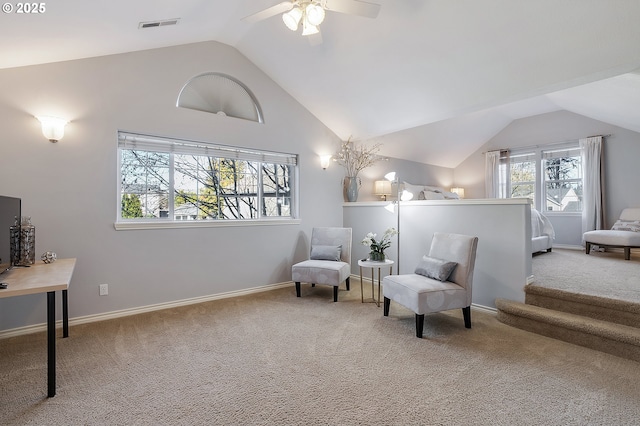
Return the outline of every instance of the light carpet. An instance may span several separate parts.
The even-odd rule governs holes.
[[[534,276],[534,285],[585,295],[621,300],[640,304],[640,253],[632,252],[631,260],[624,260],[623,252],[593,252],[587,256],[584,251],[564,249],[554,249],[549,253],[543,253],[533,257],[532,268]]]
[[[302,285],[302,298],[296,298],[294,287],[123,318],[71,327],[69,339],[58,339],[58,395],[46,399],[46,340],[43,333],[0,340],[0,425],[450,425],[633,425],[640,419],[640,365],[635,362],[530,333],[499,323],[492,313],[472,309],[472,329],[465,329],[460,310],[426,316],[424,339],[415,338],[414,314],[392,303],[389,317],[382,316],[382,307],[360,302],[360,283],[352,279],[351,291],[339,292],[339,302],[333,304],[331,287]]]

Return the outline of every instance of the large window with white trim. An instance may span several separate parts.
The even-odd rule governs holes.
[[[583,184],[582,161],[579,147],[571,147],[567,148],[550,150],[543,150],[541,154],[542,158],[542,163],[544,183],[544,198],[543,207],[545,211],[564,212],[581,212],[583,203]]]
[[[294,219],[297,215],[297,198],[295,192],[295,177],[297,173],[297,156],[292,154],[263,151],[136,134],[119,132],[118,142],[119,162],[119,199],[118,222],[143,221],[161,222],[182,221],[228,221]]]
[[[582,160],[578,142],[544,147],[546,146],[511,151],[501,157],[501,163],[499,171],[500,197],[521,198],[528,198],[532,200],[533,207],[546,212],[555,212],[578,213],[582,211],[583,193],[583,181]]]

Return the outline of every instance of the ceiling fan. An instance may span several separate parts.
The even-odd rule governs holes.
[[[290,30],[296,31],[302,23],[302,35],[307,36],[314,36],[316,42],[311,44],[318,44],[321,40],[318,26],[322,23],[325,17],[325,11],[330,11],[372,18],[376,18],[380,9],[380,5],[359,0],[292,0],[285,1],[243,18],[243,20],[249,23],[254,23],[269,18],[278,14],[282,14],[282,18],[285,24]]]

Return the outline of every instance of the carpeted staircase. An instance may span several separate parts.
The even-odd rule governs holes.
[[[525,288],[525,304],[497,298],[498,320],[508,325],[546,336],[640,362],[640,304],[632,302],[576,293],[529,284]]]

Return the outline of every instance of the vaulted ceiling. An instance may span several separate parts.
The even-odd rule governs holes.
[[[0,23],[0,69],[213,40],[234,46],[341,138],[383,143],[382,154],[453,168],[513,120],[552,111],[565,110],[640,132],[640,55],[640,0],[366,0],[382,6],[376,19],[329,12],[321,26],[323,44],[312,46],[306,37],[287,29],[278,15],[251,25],[241,18],[280,2],[276,0],[119,0],[92,2],[83,0],[60,0],[44,3],[47,10],[39,14],[3,13]],[[140,22],[179,18],[178,25],[139,29]]]

